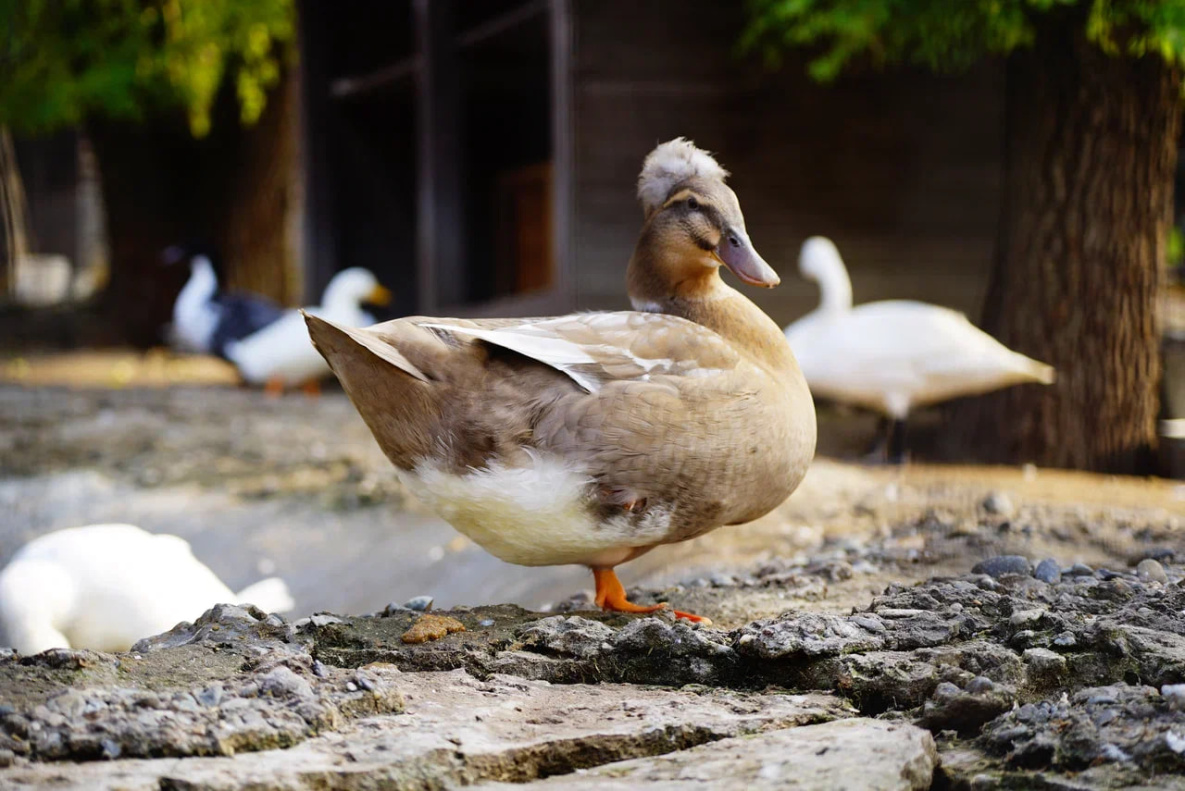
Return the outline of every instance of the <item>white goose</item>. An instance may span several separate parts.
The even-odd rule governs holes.
[[[324,359],[313,347],[304,319],[298,310],[288,310],[277,320],[252,335],[226,344],[226,356],[237,368],[245,380],[253,385],[265,384],[269,393],[278,395],[286,387],[303,385],[309,393],[316,392],[318,380],[329,374],[331,370]],[[371,272],[363,268],[353,267],[337,273],[329,283],[322,297],[321,305],[303,309],[307,313],[346,327],[363,327],[374,323],[374,318],[360,308],[363,302],[385,305],[390,301],[391,293],[380,284]]]
[[[1056,371],[1051,367],[1009,349],[975,326],[960,312],[922,302],[899,300],[874,302],[853,307],[851,282],[834,242],[824,237],[812,237],[803,244],[799,259],[800,274],[820,285],[821,305],[785,329],[785,333],[814,395],[873,409],[893,421],[889,452],[898,461],[903,455],[904,423],[911,409],[1028,382],[1053,384]]]
[[[107,651],[126,651],[140,639],[166,631],[182,621],[193,620],[217,603],[250,603],[268,611],[284,612],[295,606],[285,583],[279,578],[267,578],[235,594],[211,570],[195,558],[187,541],[174,535],[153,534],[128,524],[99,524],[56,531],[34,539],[21,548],[0,574],[0,645],[8,645],[26,656],[54,648],[85,648]]]

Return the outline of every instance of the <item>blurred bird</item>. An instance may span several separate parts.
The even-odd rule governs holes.
[[[722,264],[748,285],[775,287],[780,278],[753,248],[735,192],[725,183],[727,172],[707,153],[682,138],[659,145],[646,159],[637,185],[645,219],[626,277],[634,311],[578,313],[552,318],[470,320],[416,317],[356,330],[310,313],[307,319],[312,338],[409,489],[461,532],[502,560],[527,566],[581,564],[593,570],[597,605],[607,610],[645,613],[665,606],[630,603],[613,569],[659,545],[687,540],[722,526],[754,520],[784,502],[804,477],[815,448],[815,415],[810,395],[780,328],[750,300],[720,279]],[[676,616],[702,622],[703,617],[676,611]]]
[[[265,579],[235,594],[207,567],[195,558],[186,540],[173,535],[153,534],[128,524],[99,524],[54,531],[26,543],[0,573],[0,644],[7,644],[26,656],[53,648],[86,648],[105,651],[126,651],[140,639],[167,631],[180,622],[193,620],[217,603],[251,603],[266,611],[285,612],[295,606],[285,582],[278,578]]]
[[[171,246],[162,253],[164,264],[172,266],[184,261],[189,263],[191,274],[174,303],[171,342],[179,350],[220,356],[225,359],[227,343],[249,336],[279,319],[283,314],[283,309],[269,299],[255,294],[223,292],[220,287],[216,255],[207,248],[195,244]]]
[[[798,261],[801,275],[820,284],[821,306],[784,329],[813,394],[871,409],[891,420],[886,446],[890,460],[903,461],[905,422],[911,409],[1028,382],[1051,384],[1056,380],[1054,368],[1010,350],[970,323],[964,313],[916,301],[895,300],[867,303],[853,308],[851,282],[837,247],[826,237],[811,237],[803,244]]]
[[[317,392],[319,379],[330,373],[328,365],[313,347],[304,320],[297,310],[288,310],[281,318],[251,336],[228,343],[226,351],[227,359],[234,363],[245,380],[253,384],[265,384],[270,394],[278,395],[287,387],[303,385],[309,394]],[[374,323],[373,317],[360,308],[363,302],[384,305],[390,301],[392,293],[379,283],[373,274],[364,268],[354,267],[339,272],[331,280],[324,292],[321,305],[304,309],[307,313],[322,317],[342,326],[359,327]]]

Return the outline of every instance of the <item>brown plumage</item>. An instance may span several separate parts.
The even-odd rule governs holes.
[[[596,572],[599,604],[617,610],[646,611],[627,601],[610,569],[660,544],[686,540],[723,525],[750,521],[772,510],[798,486],[814,453],[816,426],[811,396],[780,328],[754,304],[719,278],[718,267],[723,262],[744,282],[772,287],[779,278],[751,247],[737,200],[713,158],[679,138],[659,146],[647,159],[638,186],[646,217],[626,278],[635,311],[584,313],[552,318],[472,320],[412,317],[354,330],[307,315],[311,337],[406,483],[447,520],[499,558],[524,565],[586,564]]]

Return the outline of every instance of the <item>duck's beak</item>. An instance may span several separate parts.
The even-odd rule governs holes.
[[[371,304],[382,306],[387,306],[392,300],[392,291],[381,285],[376,285],[367,297],[365,301]]]
[[[772,288],[780,284],[780,278],[776,272],[756,251],[745,231],[729,229],[722,235],[721,240],[715,251],[716,257],[725,265],[743,282],[750,285]]]

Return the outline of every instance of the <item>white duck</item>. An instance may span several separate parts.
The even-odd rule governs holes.
[[[318,380],[330,373],[329,366],[312,345],[304,319],[298,310],[288,310],[281,318],[248,337],[226,344],[226,357],[235,365],[245,380],[252,384],[265,384],[270,394],[279,394],[287,387],[303,385],[308,393],[316,393]],[[326,287],[320,306],[305,308],[305,312],[342,326],[359,327],[374,324],[374,319],[360,307],[363,302],[385,305],[390,301],[391,293],[380,284],[371,272],[363,268],[353,267],[337,273]]]
[[[162,255],[165,264],[171,266],[184,261],[189,262],[191,274],[174,303],[170,341],[181,351],[216,355],[225,358],[227,344],[251,335],[280,318],[284,311],[272,301],[258,295],[243,293],[225,293],[220,289],[214,253],[200,246],[179,246],[167,248]]]
[[[99,524],[56,531],[32,540],[20,549],[0,574],[0,645],[7,644],[26,656],[53,648],[85,648],[107,651],[125,651],[142,638],[162,633],[182,621],[194,619],[217,603],[251,603],[267,611],[285,612],[295,606],[285,583],[279,578],[267,578],[235,594],[192,554],[189,544],[177,535],[153,534],[128,524]]]
[[[976,327],[960,312],[922,302],[899,300],[874,302],[853,307],[851,282],[834,242],[824,237],[811,237],[804,243],[798,260],[801,275],[820,284],[821,305],[785,329],[785,333],[814,395],[869,408],[893,421],[888,451],[896,461],[903,457],[904,423],[911,409],[1028,382],[1051,384],[1056,380],[1054,368],[1010,350]]]

